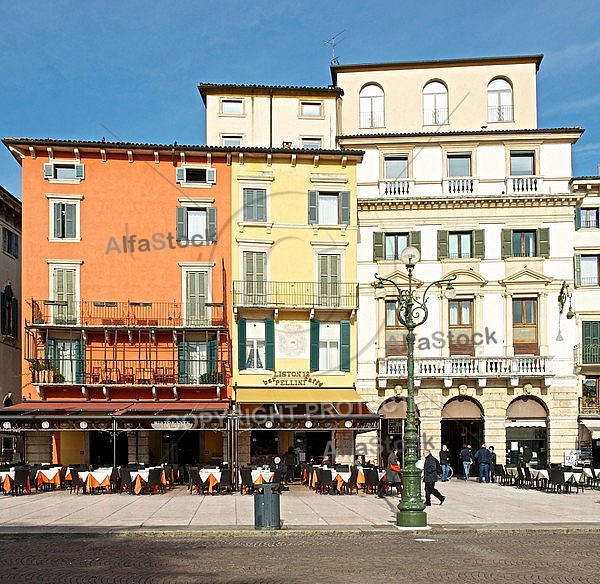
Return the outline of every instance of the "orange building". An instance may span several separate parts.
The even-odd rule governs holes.
[[[22,403],[13,406],[14,425],[24,433],[24,455],[27,462],[73,464],[156,462],[187,463],[231,460],[229,421],[231,360],[227,303],[229,265],[231,256],[231,175],[227,149],[192,146],[26,139],[16,138],[3,140],[22,167],[23,217],[22,281],[24,330]]]

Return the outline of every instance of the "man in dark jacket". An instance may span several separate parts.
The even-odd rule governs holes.
[[[492,457],[490,451],[486,447],[484,443],[476,453],[475,456],[479,466],[479,483],[483,483],[483,478],[485,477],[486,484],[490,482],[489,472],[489,468]]]
[[[439,453],[439,460],[442,470],[442,474],[441,479],[443,483],[448,480],[450,462],[449,461],[449,457],[450,453],[445,443]]]
[[[465,480],[468,480],[470,468],[473,461],[471,450],[471,446],[466,444],[460,452],[459,458],[463,466]]]
[[[425,487],[425,506],[431,506],[431,495],[433,495],[439,499],[441,506],[446,498],[435,488],[435,484],[438,478],[438,474],[442,471],[438,460],[433,456],[429,450],[424,450],[423,453],[425,457],[423,471]]]

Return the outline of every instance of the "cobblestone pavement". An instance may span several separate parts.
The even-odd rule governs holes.
[[[301,532],[172,534],[156,533],[116,536],[21,535],[0,537],[0,582],[47,584],[87,584],[172,583],[295,584],[378,583],[386,581],[420,583],[444,582],[477,583],[598,583],[600,579],[600,534],[596,532],[572,533],[561,531],[479,532],[474,531],[393,533],[340,532],[336,533]]]

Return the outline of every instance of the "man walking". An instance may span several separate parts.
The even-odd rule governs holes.
[[[441,478],[442,482],[448,481],[449,469],[449,451],[445,443],[439,453],[439,460],[442,470],[442,474]]]
[[[473,461],[471,450],[471,445],[465,445],[461,451],[460,450],[459,458],[462,463],[464,472],[465,480],[468,481],[469,477],[470,468]]]
[[[439,461],[433,456],[429,450],[424,450],[423,453],[425,457],[423,470],[425,486],[425,506],[431,506],[431,495],[434,495],[440,502],[441,506],[446,498],[434,487],[438,477],[438,473],[441,469]]]
[[[475,457],[478,462],[479,468],[479,483],[483,483],[483,479],[485,476],[485,482],[488,483],[490,482],[489,472],[489,468],[491,460],[491,456],[490,452],[486,447],[484,443],[476,453]]]

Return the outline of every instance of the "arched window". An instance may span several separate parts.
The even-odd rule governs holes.
[[[359,96],[360,108],[360,128],[375,128],[384,126],[384,92],[379,86],[371,84],[364,87],[361,91]]]
[[[10,284],[8,284],[0,294],[0,333],[10,337],[17,338],[18,334],[18,300],[13,296],[13,292]]]
[[[493,122],[513,121],[513,107],[512,88],[509,82],[504,79],[499,78],[491,81],[488,85],[488,121]]]
[[[424,87],[423,94],[424,125],[439,125],[448,123],[448,91],[445,85],[440,82],[435,81],[429,83]]]

